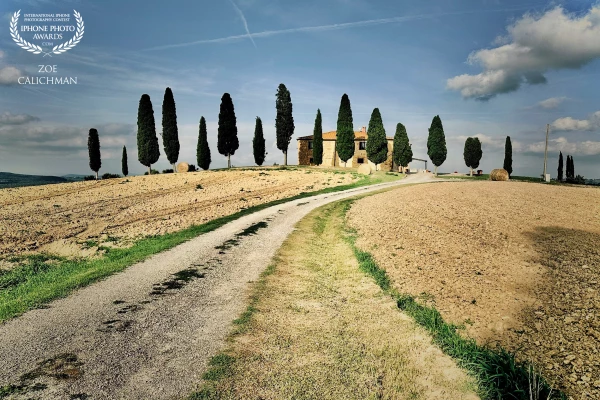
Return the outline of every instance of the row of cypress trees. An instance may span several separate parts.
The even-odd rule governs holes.
[[[151,171],[151,165],[158,161],[160,155],[152,105],[149,95],[143,94],[140,100],[138,111],[138,131],[137,135],[138,155],[138,160]],[[221,99],[220,109],[218,122],[217,147],[219,153],[227,157],[229,169],[231,166],[231,157],[239,147],[237,124],[233,102],[230,93],[224,93]],[[290,142],[294,132],[293,107],[290,93],[284,84],[280,84],[276,94],[276,107],[277,113],[275,122],[277,141],[277,146],[284,154],[284,165],[287,165],[287,154]],[[174,170],[178,159],[180,147],[178,136],[176,109],[172,89],[166,88],[163,104],[162,134],[165,153]],[[210,150],[207,139],[206,120],[201,116],[197,149],[197,164],[204,169],[208,169],[211,162]],[[261,119],[257,117],[253,143],[255,163],[262,165],[267,155]]]
[[[347,94],[343,94],[341,99],[337,122],[336,137],[336,152],[340,159],[345,163],[354,156],[355,146],[355,141],[352,112],[350,101]],[[369,123],[367,134],[367,141],[366,145],[367,157],[370,161],[377,165],[386,161],[388,156],[388,150],[386,133],[383,124],[381,114],[378,108],[374,108]],[[393,158],[394,162],[405,167],[412,161],[413,154],[404,125],[398,122],[394,139]],[[323,159],[322,115],[319,108],[315,120],[313,135],[313,163],[317,165],[322,165]]]
[[[566,182],[572,183],[576,181],[576,177],[575,173],[573,157],[567,154],[566,167]],[[563,156],[561,151],[559,154],[558,172],[557,181],[563,181]],[[580,180],[584,180],[582,176]]]
[[[138,160],[151,171],[151,165],[158,161],[160,154],[152,104],[149,94],[143,94],[139,102],[137,142],[138,148]],[[235,112],[233,102],[229,92],[222,96],[219,112],[217,146],[219,153],[228,158],[228,167],[231,167],[231,157],[239,147]],[[278,148],[284,153],[284,164],[287,165],[287,153],[294,130],[293,109],[290,92],[284,84],[280,84],[276,94],[276,107],[277,113],[275,123]],[[164,95],[162,111],[163,144],[167,158],[175,171],[180,149],[175,101],[171,88],[167,87]],[[354,155],[355,147],[352,111],[348,95],[344,94],[341,99],[340,108],[338,113],[336,151],[341,160],[345,163]],[[374,108],[369,123],[366,149],[368,159],[377,165],[386,161],[388,154],[387,139],[379,108]],[[434,165],[437,176],[437,169],[446,160],[447,154],[446,140],[441,119],[438,114],[432,119],[427,142],[427,153]],[[405,167],[412,161],[413,154],[405,126],[399,122],[396,127],[392,158],[395,164]],[[201,116],[197,149],[197,163],[200,168],[208,169],[212,160],[207,138],[206,120]],[[254,160],[257,165],[262,165],[267,154],[261,119],[257,116],[253,141]],[[465,144],[464,157],[466,163],[472,170],[478,166],[482,155],[480,141],[476,138],[468,138]],[[319,108],[315,120],[313,142],[313,158],[316,165],[322,164],[323,141],[322,134],[322,116]],[[101,165],[99,140],[97,130],[91,129],[88,141],[90,167],[97,175]],[[511,175],[512,171],[512,148],[509,136],[506,140],[504,167]],[[122,170],[125,177],[128,173],[126,147],[123,147]]]
[[[339,157],[345,164],[354,154],[354,133],[351,108],[348,96],[343,94],[338,115],[336,149]],[[375,164],[383,163],[387,158],[387,140],[379,108],[374,108],[369,124],[366,150],[368,159]],[[436,115],[433,119],[428,133],[427,146],[427,154],[434,165],[436,176],[438,167],[444,163],[447,157],[447,148],[443,125],[440,116]],[[396,129],[392,156],[393,162],[405,168],[412,160],[413,154],[408,138],[405,126],[398,122]],[[465,143],[465,147],[463,155],[467,166],[471,168],[470,175],[478,166],[483,154],[480,140],[476,138],[468,138]],[[322,136],[322,118],[318,109],[313,136],[313,162],[319,166],[322,162],[323,141]],[[506,136],[504,166],[508,173],[512,175],[512,145],[510,136]]]

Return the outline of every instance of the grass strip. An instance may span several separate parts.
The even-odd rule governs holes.
[[[67,296],[76,289],[86,286],[144,260],[153,255],[172,248],[195,237],[212,231],[232,221],[272,206],[316,195],[336,192],[395,180],[402,177],[376,176],[378,177],[363,177],[358,181],[350,184],[327,188],[312,192],[303,192],[289,198],[281,199],[244,209],[232,215],[221,217],[200,225],[195,225],[177,232],[152,236],[139,240],[131,247],[123,249],[103,248],[106,252],[102,257],[95,259],[79,259],[73,260],[57,259],[50,256],[30,256],[29,260],[25,259],[25,263],[0,275],[0,322],[19,316],[29,310],[42,307],[52,300]]]
[[[392,286],[389,278],[385,270],[380,268],[371,254],[360,249],[356,245],[357,231],[347,226],[345,239],[349,242],[358,261],[361,270],[372,277],[386,294],[391,296],[396,301],[398,308],[406,313],[431,334],[434,342],[447,354],[457,360],[458,364],[469,371],[478,379],[481,392],[480,396],[485,399],[509,399],[522,400],[541,399],[546,400],[557,399],[566,400],[567,396],[563,393],[555,390],[540,376],[535,373],[532,365],[515,361],[515,354],[510,353],[501,347],[492,348],[478,345],[473,339],[465,339],[457,333],[458,326],[445,322],[440,314],[435,308],[426,306],[417,302],[413,296],[402,294]],[[345,216],[355,199],[339,201]],[[535,386],[534,395],[530,393]]]

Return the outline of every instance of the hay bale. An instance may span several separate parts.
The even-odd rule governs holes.
[[[490,180],[495,181],[508,181],[509,179],[509,175],[507,171],[503,169],[495,169],[491,171],[490,176]]]
[[[358,168],[358,173],[364,175],[370,175],[372,174],[372,170],[370,166],[367,164],[361,164]]]
[[[185,162],[182,162],[177,165],[177,172],[180,173],[184,173],[189,171],[189,164]]]

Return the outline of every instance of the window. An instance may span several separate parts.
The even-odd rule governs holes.
[[[308,149],[310,149],[308,150],[313,149],[313,142],[314,141],[310,140],[308,142]]]
[[[309,159],[309,163],[312,164],[314,163],[314,159],[312,157]]]
[[[358,158],[357,161],[358,164],[363,164],[364,162],[364,158]]]
[[[366,142],[362,141],[360,142],[359,143],[359,150],[365,150],[366,148]]]

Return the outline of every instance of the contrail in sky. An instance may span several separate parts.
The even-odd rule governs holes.
[[[257,47],[255,43],[251,33],[250,33],[246,19],[243,13],[239,7],[235,4],[233,0],[229,0],[234,7],[241,18],[248,36],[252,42],[255,48]]]
[[[525,5],[512,8],[497,9],[477,10],[471,10],[451,12],[420,14],[416,15],[375,19],[344,23],[317,26],[313,26],[276,30],[263,31],[250,34],[247,27],[246,21],[238,7],[236,7],[245,24],[248,33],[244,35],[235,35],[212,39],[207,39],[181,43],[152,47],[141,51],[148,51],[190,46],[200,44],[223,43],[231,42],[243,39],[249,37],[254,44],[253,38],[277,36],[278,35],[305,32],[319,32],[337,30],[359,27],[373,26],[394,23],[435,18],[444,16],[472,14],[486,12],[498,12],[515,11],[528,9],[535,5],[546,4],[538,2],[533,4]]]

